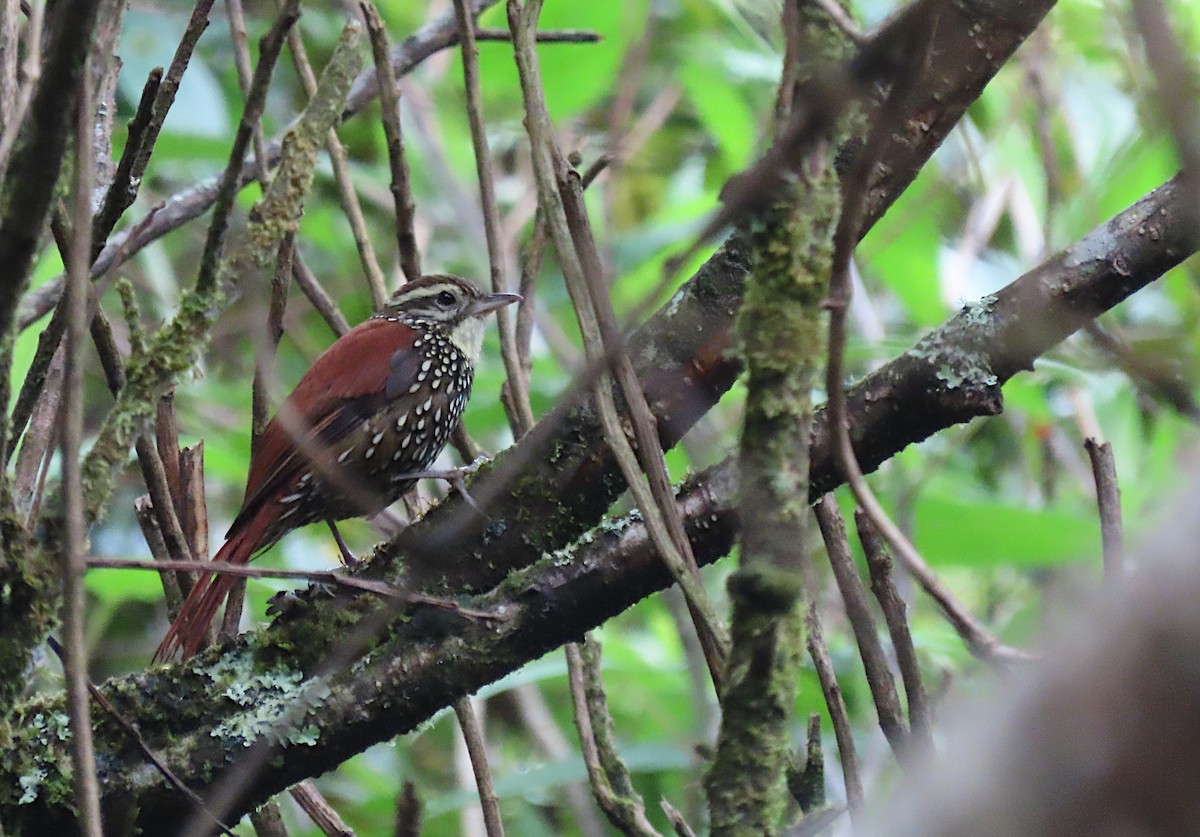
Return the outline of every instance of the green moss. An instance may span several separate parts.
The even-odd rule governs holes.
[[[50,557],[51,550],[40,548],[32,541],[17,515],[10,512],[0,515],[0,554],[4,555],[0,568],[0,657],[0,717],[5,717],[25,686],[24,675],[32,650],[40,644],[59,620],[59,575],[57,565]]]

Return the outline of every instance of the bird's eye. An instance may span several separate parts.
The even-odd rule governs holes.
[[[454,294],[448,291],[442,291],[437,295],[436,300],[439,305],[443,307],[451,307],[456,301]]]

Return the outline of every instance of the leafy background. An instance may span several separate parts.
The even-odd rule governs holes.
[[[1061,0],[1037,34],[1001,72],[919,177],[860,246],[849,367],[855,377],[902,351],[960,307],[1003,286],[1169,177],[1178,166],[1150,90],[1153,81],[1122,6],[1094,0]],[[1175,494],[1181,460],[1196,457],[1196,423],[1163,401],[1145,381],[1131,380],[1089,339],[1077,335],[1005,387],[1006,413],[951,430],[894,458],[871,481],[934,567],[1011,644],[1029,643],[1049,613],[1099,577],[1099,533],[1081,429],[1098,427],[1114,446],[1130,538],[1154,529],[1161,499]],[[720,186],[760,151],[782,59],[771,32],[771,5],[717,0],[638,0],[619,3],[548,3],[541,27],[595,30],[602,42],[540,47],[547,99],[566,146],[580,151],[585,166],[624,137],[628,151],[587,193],[620,313],[633,314],[657,286],[664,260],[679,253],[715,204]],[[680,604],[667,594],[642,603],[599,630],[618,739],[639,788],[651,802],[665,795],[697,823],[705,743],[711,741],[715,703],[679,637]],[[564,662],[553,653],[486,690],[487,729],[505,822],[512,834],[601,834],[571,807],[585,777],[572,726]],[[418,213],[417,237],[426,268],[484,277],[487,264],[458,54],[437,53],[403,81],[403,116]],[[248,455],[253,336],[263,329],[264,291],[251,287],[218,323],[211,351],[175,397],[185,445],[203,440],[214,539],[240,505]],[[411,779],[424,800],[427,834],[458,834],[475,797],[454,719],[444,714],[412,735],[372,748],[317,784],[360,834],[390,834],[398,788]],[[221,169],[241,106],[231,46],[218,13],[190,66],[131,218],[139,218],[164,197]],[[1194,263],[1173,271],[1104,319],[1141,359],[1194,394],[1200,301]],[[93,571],[88,576],[92,678],[144,667],[165,626],[159,582],[153,574]],[[511,255],[527,235],[534,202],[516,74],[508,44],[481,44],[483,95]],[[370,314],[370,297],[327,163],[322,163],[299,237],[300,249],[352,323]],[[544,414],[568,385],[581,357],[574,319],[553,259],[547,258],[539,286],[532,397],[536,415]],[[118,124],[128,120],[148,69],[168,62],[192,4],[173,0],[131,8],[122,34]],[[376,249],[394,281],[397,275],[385,146],[376,105],[341,128]],[[146,323],[156,325],[173,311],[198,262],[202,230],[193,223],[146,248],[122,270],[135,282]],[[828,640],[869,771],[887,777],[888,760],[849,630],[824,567],[818,567]],[[947,693],[972,688],[979,674],[959,640],[926,601],[913,596],[913,630],[927,681]],[[737,387],[667,458],[674,478],[716,460],[736,442],[741,400]],[[495,336],[490,334],[465,422],[475,440],[492,452],[512,442],[497,395],[503,378]],[[278,360],[277,398],[286,393],[333,335],[295,291]],[[140,480],[131,468],[107,520],[91,537],[97,555],[147,557],[131,511]],[[322,528],[294,533],[260,560],[264,565],[311,568],[337,565],[337,552]],[[304,104],[303,91],[285,58],[273,84],[263,124],[267,135],[279,131]],[[308,7],[299,25],[315,65],[324,64],[344,20],[342,12]],[[379,5],[395,42],[450,5],[393,0]],[[1200,35],[1200,3],[1171,4],[1177,32],[1193,55]],[[248,620],[262,619],[266,598],[287,584],[256,579],[249,584]],[[824,709],[814,675],[807,670],[798,700],[797,722]],[[248,4],[252,44],[270,25],[273,3]],[[853,4],[865,27],[881,20],[896,4],[875,0]],[[366,521],[345,526],[353,548],[366,553],[377,536]],[[89,375],[89,401],[98,412],[108,403],[98,367]],[[289,802],[283,808],[293,835],[319,833]],[[44,660],[30,688],[57,688],[57,663]],[[62,272],[53,247],[36,267],[36,284]],[[18,383],[36,342],[36,327],[18,341]],[[712,593],[720,597],[729,560],[706,571]],[[484,14],[480,26],[505,27],[502,5]],[[259,196],[253,185],[238,198],[243,211]],[[835,798],[841,776],[831,763],[827,776]],[[650,819],[669,828],[652,803]],[[539,704],[550,714],[530,722]]]

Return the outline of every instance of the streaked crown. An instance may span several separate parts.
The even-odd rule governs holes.
[[[520,295],[508,293],[487,293],[468,280],[450,274],[430,274],[412,281],[399,288],[377,316],[394,319],[422,330],[434,329],[447,331],[455,343],[473,362],[478,356],[483,331],[480,318],[504,306],[521,299]]]

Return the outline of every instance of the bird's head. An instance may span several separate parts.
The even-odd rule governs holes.
[[[404,285],[388,300],[380,314],[420,329],[435,329],[447,333],[462,352],[474,362],[478,358],[483,336],[482,317],[521,299],[520,295],[509,293],[487,293],[466,279],[448,274],[433,274],[423,276]]]

